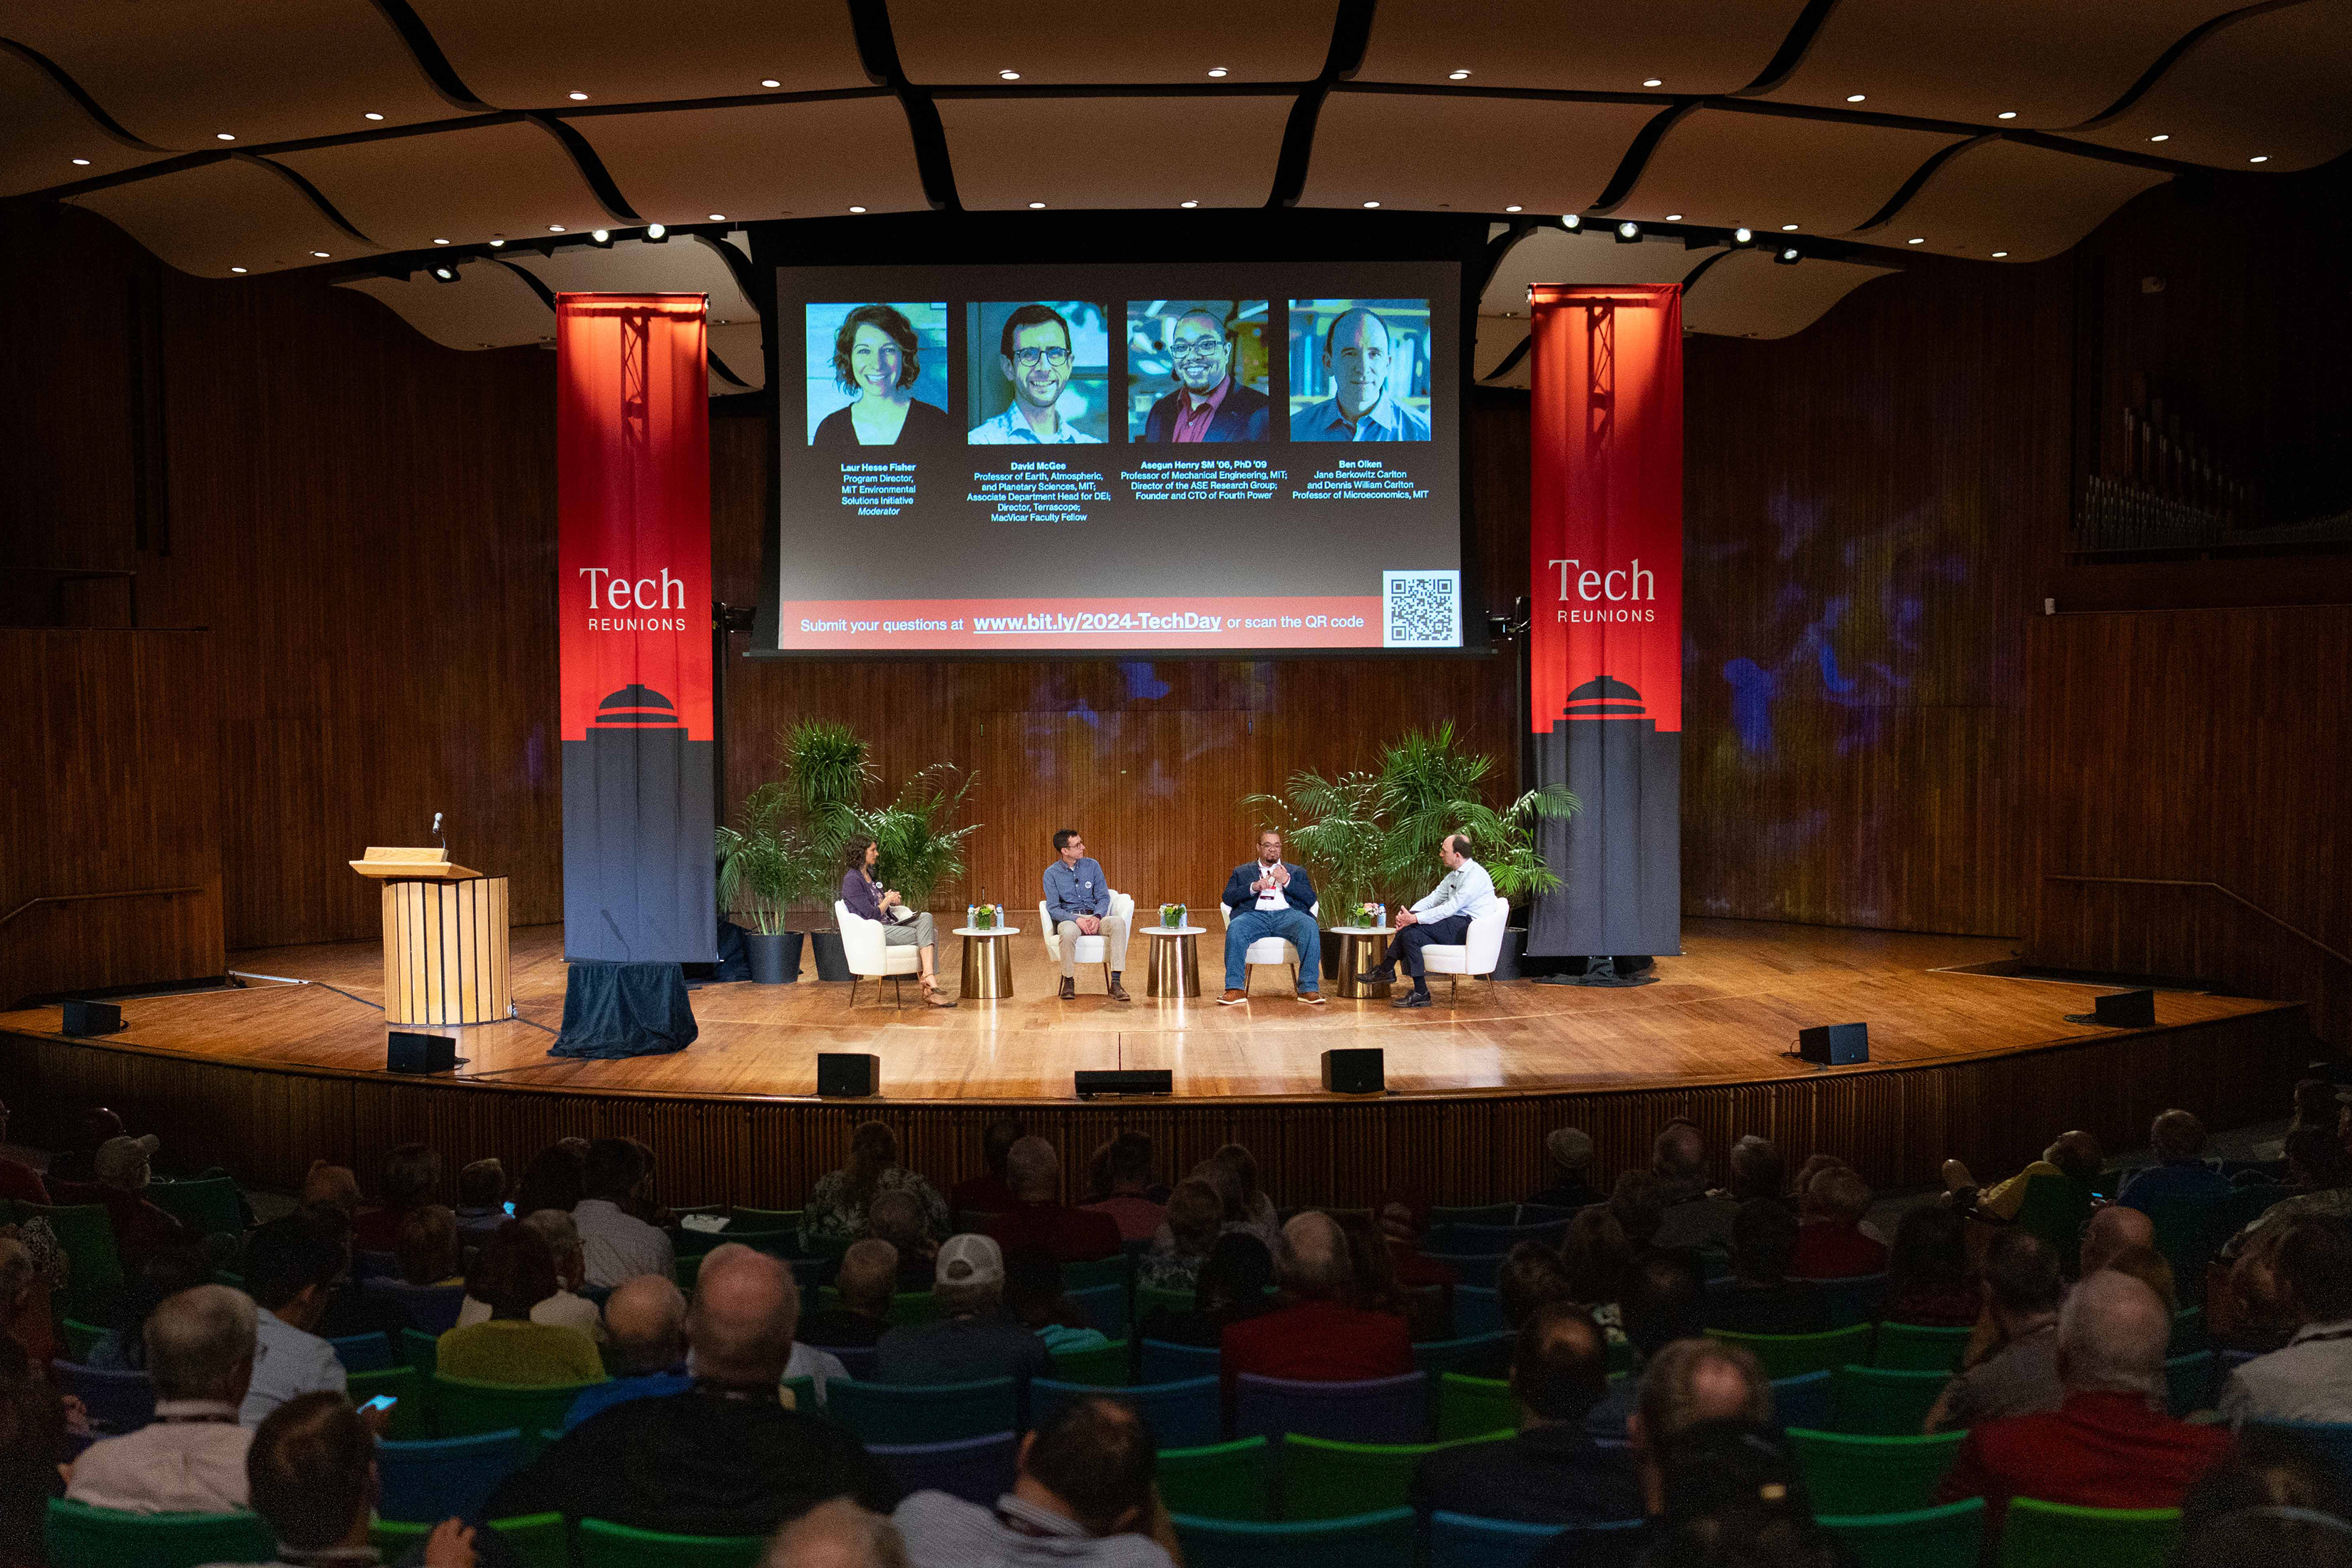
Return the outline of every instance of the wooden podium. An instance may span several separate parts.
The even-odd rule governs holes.
[[[360,875],[382,880],[386,1021],[389,1025],[464,1025],[504,1021],[512,1013],[509,951],[509,881],[449,863],[446,848],[369,847],[363,859],[349,862]]]

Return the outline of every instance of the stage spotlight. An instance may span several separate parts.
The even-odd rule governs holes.
[[[1752,229],[1743,226],[1731,232],[1734,245],[1738,247],[1747,247],[1752,245],[1755,237]]]
[[[488,242],[490,248],[501,248],[508,242],[503,238],[494,238]]]
[[[453,264],[437,264],[430,269],[430,275],[437,280],[446,283],[455,283],[460,280],[457,267]]]
[[[1776,263],[1785,265],[1796,265],[1801,258],[1801,253],[1795,246],[1788,246],[1779,249],[1774,258]]]
[[[1571,232],[1579,231],[1581,226],[1581,220],[1580,215],[1572,214],[1563,215],[1561,221],[1564,228]]]
[[[664,224],[655,223],[646,226],[643,237],[646,241],[651,243],[665,243],[668,231]]]
[[[609,230],[603,228],[593,230],[590,237],[593,243],[600,247],[610,247],[612,235]]]
[[[1618,243],[1638,243],[1641,237],[1641,232],[1637,224],[1628,220],[1616,225],[1614,232]]]

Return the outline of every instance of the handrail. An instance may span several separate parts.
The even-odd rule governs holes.
[[[26,900],[0,917],[0,927],[5,926],[37,905],[124,898],[199,894],[209,890],[205,885],[186,886],[40,896]]]
[[[2208,880],[2196,880],[2053,874],[2044,874],[2042,880],[2108,885],[2171,887],[2210,889],[2219,892],[2292,934],[2326,955],[2348,967],[2352,967],[2352,956],[2343,952],[2224,885]]]

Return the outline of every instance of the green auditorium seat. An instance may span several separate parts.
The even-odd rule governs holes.
[[[60,1324],[66,1358],[77,1363],[87,1363],[91,1349],[109,1331],[95,1324],[85,1322],[68,1315],[63,1317]]]
[[[721,1240],[752,1235],[771,1235],[781,1232],[798,1232],[803,1225],[804,1210],[772,1210],[738,1206],[732,1209],[728,1225],[722,1232],[716,1233]]]
[[[1956,1371],[1973,1331],[1967,1327],[1955,1328],[1927,1327],[1882,1321],[1877,1328],[1872,1364],[1882,1369],[1950,1372]]]
[[[936,1321],[940,1314],[935,1294],[929,1290],[919,1291],[900,1291],[893,1294],[888,1321],[894,1326],[913,1326]],[[836,1310],[842,1306],[838,1290],[830,1285],[820,1287],[816,1293],[818,1311]]]
[[[1815,1513],[1853,1516],[1906,1513],[1930,1507],[1937,1485],[1949,1469],[1965,1432],[1927,1436],[1864,1436],[1792,1428],[1787,1434],[1789,1445],[1804,1476],[1810,1500]]]
[[[2020,1498],[2011,1500],[2002,1528],[1998,1568],[2161,1568],[2179,1533],[2179,1510],[2111,1510],[2082,1507]]]
[[[1337,1519],[1408,1505],[1413,1474],[1423,1458],[1439,1450],[1472,1444],[1507,1440],[1512,1433],[1496,1432],[1450,1442],[1397,1445],[1358,1444],[1286,1434],[1280,1452],[1280,1494],[1282,1517],[1286,1521]]]
[[[1923,1431],[1926,1416],[1951,1378],[1946,1372],[1896,1370],[1848,1364],[1836,1369],[1832,1377],[1832,1430],[1843,1433],[1900,1436],[1915,1436]]]
[[[1867,1323],[1816,1333],[1791,1335],[1766,1335],[1709,1330],[1708,1336],[1723,1343],[1746,1348],[1757,1356],[1769,1378],[1776,1380],[1861,1362],[1869,1352],[1873,1330]]]
[[[105,1319],[125,1279],[110,1218],[103,1205],[43,1205],[21,1202],[16,1205],[19,1220],[45,1219],[68,1259],[68,1278],[62,1302],[66,1313],[88,1322]]]
[[[1415,1514],[1409,1507],[1340,1519],[1282,1523],[1223,1521],[1180,1515],[1171,1516],[1187,1568],[1413,1568],[1416,1542]]]
[[[1115,1340],[1097,1347],[1053,1352],[1050,1356],[1051,1377],[1063,1382],[1089,1384],[1100,1386],[1118,1386],[1127,1384],[1134,1350],[1127,1340]]]
[[[274,1534],[257,1516],[246,1512],[147,1514],[104,1510],[55,1498],[48,1500],[45,1533],[48,1561],[58,1568],[197,1568],[213,1563],[268,1563],[277,1556]]]
[[[544,1431],[560,1426],[581,1391],[603,1382],[539,1386],[509,1384],[457,1378],[436,1373],[433,1379],[433,1402],[438,1436],[445,1438],[518,1428],[522,1435],[524,1464],[535,1458],[542,1447]]]
[[[1441,1441],[1475,1436],[1496,1432],[1516,1430],[1518,1419],[1517,1404],[1507,1381],[1473,1377],[1456,1373],[1445,1373],[1440,1379],[1437,1435]]]
[[[1851,1516],[1816,1512],[1817,1521],[1852,1552],[1857,1568],[1979,1568],[1982,1552],[1986,1507],[1983,1498],[1976,1498],[1951,1504],[1899,1513]]]
[[[579,1568],[752,1568],[766,1546],[766,1537],[715,1537],[676,1535],[646,1531],[592,1519],[583,1519],[578,1529]]]
[[[1014,1382],[1010,1376],[946,1384],[901,1385],[844,1378],[827,1378],[826,1415],[869,1444],[923,1445],[988,1436],[1018,1428]]]
[[[488,1528],[528,1568],[572,1568],[570,1539],[563,1514],[545,1513],[488,1521]],[[377,1521],[370,1525],[371,1542],[386,1563],[395,1562],[425,1542],[437,1524]]]
[[[1171,1512],[1212,1519],[1262,1521],[1273,1518],[1269,1480],[1269,1443],[1264,1436],[1255,1436],[1239,1440],[1194,1447],[1160,1450],[1157,1459],[1156,1479],[1163,1502]]]
[[[152,1183],[141,1194],[183,1223],[197,1237],[223,1233],[233,1237],[241,1237],[245,1227],[245,1205],[235,1181],[227,1176],[193,1180]]]

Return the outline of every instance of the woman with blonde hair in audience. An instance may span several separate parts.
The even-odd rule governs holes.
[[[936,1239],[949,1235],[950,1216],[946,1202],[923,1175],[900,1164],[900,1147],[896,1133],[884,1122],[870,1121],[860,1123],[852,1131],[848,1162],[843,1169],[821,1176],[804,1208],[804,1235],[813,1238],[861,1239],[871,1232],[867,1208],[876,1197],[886,1192],[903,1192],[921,1204],[926,1227]]]

